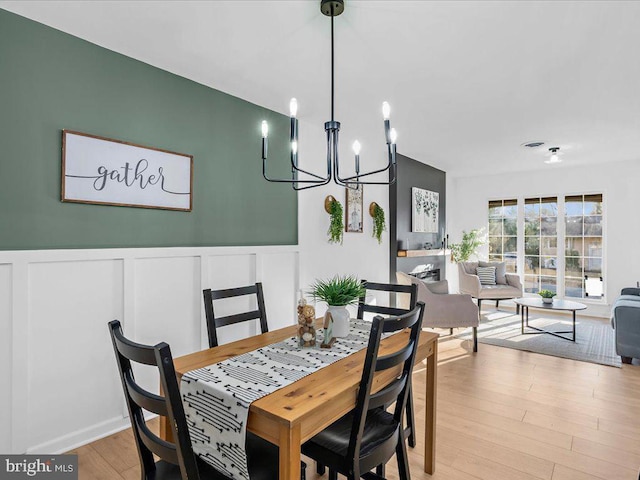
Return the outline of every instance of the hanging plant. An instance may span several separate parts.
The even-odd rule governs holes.
[[[329,243],[343,244],[343,207],[341,203],[332,196],[327,196],[325,200],[325,209],[330,216],[330,223],[328,231]]]
[[[376,238],[379,244],[383,243],[382,242],[382,233],[386,230],[385,219],[385,214],[383,209],[376,202],[372,202],[369,208],[369,212],[373,219],[373,232],[372,236]]]

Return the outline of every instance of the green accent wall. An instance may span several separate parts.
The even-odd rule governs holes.
[[[262,177],[260,124],[263,119],[269,120],[271,136],[269,148],[270,166],[279,165],[270,176],[290,176],[288,164],[288,118],[284,116],[0,9],[0,250],[79,248],[252,245],[297,244],[297,196],[289,185],[266,182]],[[127,207],[64,203],[60,201],[61,169],[61,137],[64,128],[194,156],[193,211],[183,212]]]

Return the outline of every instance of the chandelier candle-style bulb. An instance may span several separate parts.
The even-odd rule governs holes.
[[[262,158],[264,161],[267,157],[268,139],[268,124],[266,121],[262,121]]]
[[[392,164],[396,164],[396,147],[397,133],[394,127],[390,131],[390,137],[391,143],[390,147],[391,153],[391,158]]]
[[[297,114],[298,106],[296,98],[292,98],[289,105],[290,109],[290,141],[298,141],[298,123]]]
[[[390,116],[390,107],[389,103],[385,101],[384,103],[383,101],[382,107],[383,119],[385,120],[389,120]]]
[[[384,127],[385,133],[386,143],[389,144],[391,143],[390,136],[390,119],[389,121],[390,113],[390,108],[389,103],[385,101],[382,106],[382,110],[384,122]]]
[[[352,147],[355,155],[355,168],[356,176],[358,176],[360,171],[360,156],[361,146],[360,142],[358,140],[354,141],[354,142]]]

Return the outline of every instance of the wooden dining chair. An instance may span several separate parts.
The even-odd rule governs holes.
[[[138,344],[124,337],[120,322],[115,319],[108,324],[132,426],[132,430],[140,461],[142,480],[231,480],[194,454],[175,372],[173,360],[169,345],[163,342],[154,346]],[[279,452],[276,446],[251,434],[247,434],[246,447],[251,480],[272,480],[278,477],[278,464]],[[131,362],[157,367],[164,396],[151,393],[136,383]],[[161,439],[153,433],[146,422],[144,411],[167,417],[174,443]],[[306,465],[302,464],[302,480],[304,479]],[[154,455],[161,459],[155,463]]]
[[[359,386],[355,408],[350,412],[313,437],[302,445],[302,453],[310,457],[329,468],[329,480],[337,480],[338,472],[351,480],[358,480],[364,475],[369,480],[384,480],[383,476],[371,470],[385,464],[395,453],[398,463],[398,477],[403,480],[410,480],[410,476],[403,424],[404,412],[409,393],[410,381],[416,354],[424,306],[420,301],[415,309],[402,315],[390,317],[375,316],[372,323],[363,372]],[[406,328],[411,330],[406,336],[407,342],[398,350],[381,356],[379,350],[382,333],[398,333]],[[375,393],[371,393],[374,375],[389,369],[397,372],[388,383]],[[386,411],[385,406],[395,402],[394,413]]]
[[[207,323],[209,346],[212,347],[218,346],[217,328],[221,327],[258,319],[259,320],[262,334],[268,332],[267,318],[263,293],[262,284],[259,282],[254,285],[236,288],[217,290],[203,289],[204,305]],[[214,301],[250,295],[256,295],[257,309],[252,311],[234,314],[221,317],[216,317],[214,309]]]

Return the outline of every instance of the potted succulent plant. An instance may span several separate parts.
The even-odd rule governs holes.
[[[553,302],[553,297],[556,296],[556,293],[546,289],[538,292],[538,296],[539,294],[541,298],[542,296],[542,302],[546,304],[552,304]]]
[[[365,295],[365,288],[357,277],[349,275],[341,276],[337,275],[328,280],[316,280],[309,292],[316,300],[325,301],[328,305],[328,311],[331,315],[333,320],[333,335],[336,337],[346,337],[349,332],[349,312],[345,307],[348,305],[356,304],[361,296]]]

